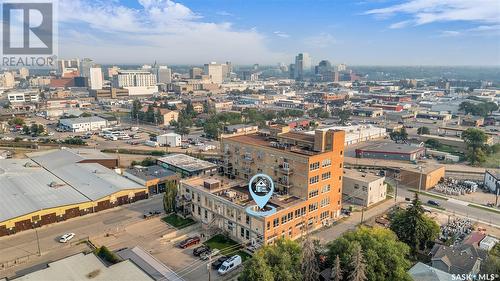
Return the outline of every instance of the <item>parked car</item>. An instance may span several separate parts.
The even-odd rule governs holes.
[[[440,206],[441,205],[437,202],[433,200],[429,200],[426,202],[430,205],[436,206]]]
[[[211,266],[213,270],[218,270],[225,261],[229,259],[229,257],[227,256],[222,256],[223,257],[219,257],[217,260],[213,262]]]
[[[194,237],[188,238],[184,240],[179,243],[179,247],[184,249],[190,246],[195,245],[201,242],[200,237],[196,236]]]
[[[220,250],[218,249],[211,249],[213,250],[209,250],[201,254],[200,257],[201,260],[207,260],[216,256],[220,253]]]
[[[143,218],[145,219],[149,219],[159,215],[161,214],[161,212],[157,210],[153,210],[155,211],[150,211],[146,213],[143,214]]]
[[[405,201],[411,201],[411,198],[407,197],[405,197]]]
[[[223,275],[235,269],[242,264],[242,260],[241,256],[237,255],[234,255],[223,263],[218,270],[219,275]]]
[[[210,251],[210,248],[208,246],[204,245],[198,247],[193,250],[193,255],[195,256],[199,256],[205,253],[206,252]]]
[[[59,240],[60,243],[66,243],[72,239],[73,237],[74,239],[75,233],[67,233],[63,235],[62,235]]]

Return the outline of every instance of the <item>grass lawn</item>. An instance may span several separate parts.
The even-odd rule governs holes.
[[[493,154],[486,157],[486,161],[480,166],[487,168],[498,168],[500,165],[500,152]]]
[[[421,194],[422,195],[438,199],[443,200],[448,200],[448,198],[441,196],[437,195],[427,192],[422,192],[424,191],[418,192],[418,190],[414,189],[408,189],[409,191]]]
[[[471,207],[484,210],[495,213],[500,214],[500,210],[497,210],[493,208],[483,206],[474,204],[470,204],[467,206]]]
[[[161,219],[170,225],[178,229],[181,229],[193,224],[195,224],[195,221],[190,218],[187,218],[185,219],[175,214],[171,214]]]
[[[234,255],[240,255],[243,262],[252,256],[243,250],[241,245],[235,241],[223,235],[219,234],[213,237],[205,242],[203,243],[208,246],[212,249],[218,249],[221,251],[221,255],[233,256]]]

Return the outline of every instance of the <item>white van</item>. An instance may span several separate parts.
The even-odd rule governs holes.
[[[241,256],[237,255],[234,255],[223,263],[218,270],[219,275],[223,275],[235,269],[242,264],[242,260]]]

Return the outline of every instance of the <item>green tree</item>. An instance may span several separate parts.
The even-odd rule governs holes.
[[[468,149],[467,157],[473,166],[477,163],[485,162],[485,154],[483,149],[487,140],[487,135],[482,130],[474,128],[469,128],[462,133],[462,138],[466,144]]]
[[[424,126],[417,129],[417,134],[420,135],[426,135],[430,134],[430,129],[427,127]]]
[[[341,281],[343,272],[341,267],[340,260],[339,256],[337,255],[335,259],[334,263],[332,267],[330,278],[330,280],[335,281]]]
[[[389,136],[390,136],[391,140],[395,141],[396,143],[403,142],[403,143],[407,141],[408,137],[408,135],[405,127],[404,127],[400,129],[401,130],[391,132]]]
[[[486,260],[481,263],[481,273],[488,274],[496,274],[496,276],[500,276],[500,243],[497,243],[489,252],[487,256]]]
[[[364,281],[368,278],[367,277],[365,273],[366,269],[366,266],[362,251],[362,249],[360,245],[356,243],[354,249],[352,258],[351,258],[353,266],[353,270],[349,273],[348,280],[351,281]]]
[[[139,115],[139,114],[141,111],[142,107],[141,102],[137,99],[135,99],[132,104],[131,113],[131,117],[134,119],[141,119]]]
[[[174,181],[170,181],[166,183],[165,191],[163,199],[163,203],[164,209],[167,214],[175,211],[176,205],[177,187]]]
[[[343,270],[343,280],[347,280],[349,273],[353,271],[352,261],[351,257],[355,251],[355,245],[359,244],[365,256],[364,256],[366,267],[365,273],[368,281],[410,281],[411,279],[407,272],[411,265],[410,261],[407,259],[410,249],[405,243],[399,241],[394,233],[390,230],[378,227],[372,228],[362,226],[353,231],[348,232],[339,238],[327,244],[328,254],[328,263],[331,266],[338,255],[339,257],[341,266]]]
[[[308,111],[308,115],[312,117],[322,118],[326,118],[330,117],[330,113],[329,112],[324,110],[322,107],[317,107],[319,108],[315,108]]]
[[[439,225],[432,219],[424,215],[424,210],[421,202],[416,192],[414,199],[410,205],[408,206],[406,210],[401,210],[394,213],[391,218],[391,230],[394,231],[400,240],[408,245],[411,249],[414,256],[418,252],[428,250],[432,245],[434,240],[437,239],[440,231]]]
[[[25,124],[25,123],[24,119],[23,119],[19,117],[15,117],[11,119],[8,122],[8,123],[10,126],[15,125],[21,126]]]
[[[88,112],[83,112],[85,113],[82,113],[80,117],[91,117],[92,115],[92,114]]]
[[[442,144],[438,141],[434,139],[429,139],[425,141],[426,146],[430,147],[431,148],[436,149],[440,147],[441,145]]]
[[[275,281],[274,276],[271,267],[267,263],[262,253],[258,251],[249,261],[245,267],[244,273],[240,274],[238,280],[243,281],[252,281],[256,280],[267,281]]]
[[[340,122],[344,127],[350,118],[352,114],[352,112],[350,109],[346,109],[336,108],[332,111],[332,115],[337,117],[338,119],[339,117]]]
[[[304,240],[302,247],[302,272],[304,281],[316,281],[319,276],[319,267],[314,243],[308,234]]]
[[[272,245],[267,245],[258,250],[255,255],[260,256],[264,259],[258,262],[252,261],[253,257],[240,275],[239,280],[241,281],[260,280],[258,279],[252,279],[248,276],[259,276],[261,270],[269,268],[274,279],[268,279],[268,280],[291,281],[299,281],[303,280],[301,270],[302,251],[300,245],[295,241],[287,239],[279,239]],[[265,262],[266,266],[262,266],[261,262]]]
[[[26,126],[28,125],[23,125],[22,130],[23,133],[26,134],[30,134],[30,127]]]

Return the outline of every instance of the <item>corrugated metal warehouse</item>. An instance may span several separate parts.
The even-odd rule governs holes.
[[[79,151],[68,149],[63,149],[40,154],[32,154],[30,159],[9,159],[0,161],[0,236],[6,235],[79,216],[148,198],[147,188],[125,178],[97,162],[102,161],[109,163],[113,162],[107,155],[89,150]],[[90,158],[83,155],[93,155]],[[96,160],[92,164],[91,159]]]

